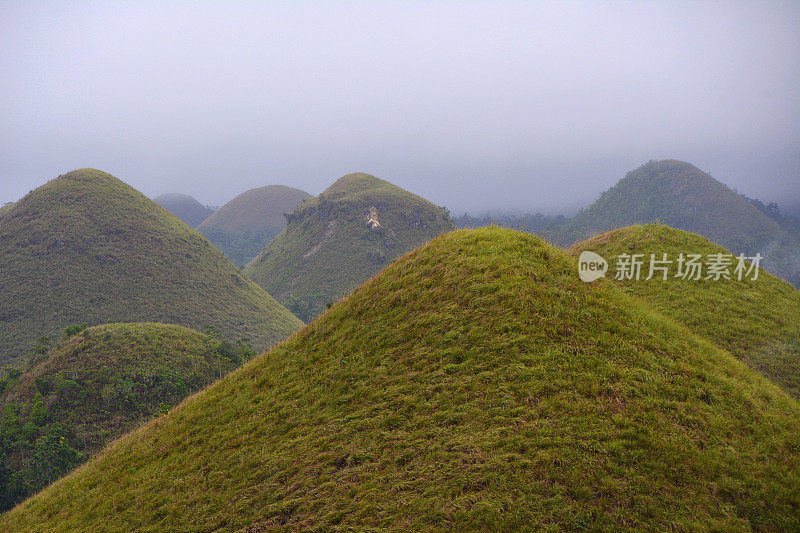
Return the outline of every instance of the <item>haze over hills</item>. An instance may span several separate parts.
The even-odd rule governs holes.
[[[195,228],[204,220],[214,213],[214,209],[204,206],[194,198],[188,195],[176,193],[170,193],[161,195],[155,198],[154,201],[175,215],[191,227]]]
[[[1,517],[0,527],[13,530],[95,528],[111,522],[121,529],[349,529],[577,529],[788,530],[800,527],[799,471],[800,403],[724,351],[630,297],[610,283],[586,284],[579,282],[573,259],[535,236],[497,228],[451,232],[397,260],[287,342],[202,391],[163,416],[115,442],[92,461]]]
[[[559,234],[563,242],[571,242],[584,239],[601,232],[630,225],[660,221],[672,227],[698,233],[735,252],[751,255],[761,253],[764,257],[763,266],[772,273],[800,287],[800,237],[760,211],[744,198],[717,180],[688,163],[674,160],[651,161],[630,172],[588,208],[580,212]]]
[[[224,205],[205,220],[196,228],[201,232],[237,266],[243,265],[257,256],[264,248],[266,244],[286,226],[285,215],[291,213],[304,200],[312,196],[300,189],[279,185],[271,185],[249,190],[239,195]]]
[[[338,300],[348,291],[369,278],[396,257],[443,233],[455,228],[447,210],[377,177],[362,173],[343,176],[317,197],[303,202],[288,218],[288,226],[271,241],[259,255],[245,267],[244,273],[263,287],[302,319],[308,321],[324,309],[327,303]]]
[[[298,319],[255,284],[242,276],[228,260],[201,235],[139,192],[108,174],[93,169],[83,169],[57,177],[28,194],[0,215],[0,293],[5,298],[0,313],[0,363],[18,362],[30,351],[37,337],[58,335],[65,324],[148,321],[177,324],[201,330],[213,325],[227,339],[250,338],[257,350],[276,344],[302,325]]]
[[[244,347],[229,346],[218,340],[184,327],[152,323],[148,324],[109,324],[82,330],[78,327],[70,328],[61,341],[48,350],[44,344],[37,356],[38,360],[23,372],[12,372],[1,381],[2,391],[3,422],[0,426],[0,469],[6,474],[0,477],[0,510],[7,509],[85,461],[110,441],[178,403],[182,399],[235,368],[241,360],[253,354]]]
[[[800,292],[786,282],[762,270],[756,279],[743,274],[741,281],[734,273],[735,259],[729,270],[731,278],[715,280],[704,271],[698,280],[676,277],[679,254],[700,254],[704,262],[713,254],[731,254],[728,250],[701,236],[659,224],[651,224],[610,231],[574,245],[567,252],[576,257],[584,250],[594,251],[606,259],[612,269],[620,254],[642,254],[644,265],[640,279],[614,280],[629,293],[643,300],[654,309],[686,325],[695,333],[718,345],[783,387],[790,394],[800,400]],[[672,263],[666,281],[659,271],[651,279],[647,281],[650,254],[661,260],[664,253]]]

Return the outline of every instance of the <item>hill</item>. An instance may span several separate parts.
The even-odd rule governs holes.
[[[646,265],[640,280],[616,280],[627,292],[642,299],[659,312],[686,325],[695,333],[718,345],[768,377],[800,400],[800,293],[786,282],[761,270],[756,280],[744,275],[740,281],[733,273],[737,259],[730,268],[731,280],[708,278],[704,272],[699,280],[687,280],[677,277],[677,265],[673,263],[666,281],[659,274],[645,281],[651,253],[660,260],[666,252],[668,260],[677,261],[679,254],[700,254],[705,262],[713,254],[731,254],[726,249],[701,236],[659,224],[651,224],[625,228],[606,233],[574,245],[568,252],[576,257],[585,250],[594,251],[606,259],[612,267],[620,254],[642,254]]]
[[[291,213],[299,204],[311,195],[299,189],[280,185],[271,185],[249,190],[239,195],[224,205],[205,220],[196,228],[202,233],[237,266],[244,265],[258,255],[269,241],[286,226],[285,214]]]
[[[110,175],[96,170],[86,169],[68,173],[37,188],[0,215],[0,293],[4,298],[0,310],[0,363],[20,361],[29,351],[38,337],[59,335],[64,325],[85,322],[91,325],[109,322],[158,322],[176,324],[201,330],[213,325],[226,338],[248,337],[259,350],[275,344],[302,325],[298,319],[255,284],[242,276],[232,264],[201,235],[139,192]]]
[[[219,530],[307,529],[482,530],[790,530],[800,528],[800,403],[729,354],[607,283],[585,284],[578,280],[572,258],[530,234],[490,228],[453,231],[398,259],[288,341],[183,402],[180,406],[110,445],[91,462],[1,517],[0,528],[15,530],[91,530],[112,524],[121,530]]]
[[[685,162],[672,160],[650,162],[630,172],[614,186],[602,194],[594,204],[582,211],[566,227],[562,241],[575,242],[612,229],[643,223],[662,222],[672,227],[700,234],[733,251],[750,255],[760,252],[765,258],[763,264],[770,272],[800,286],[800,239],[780,226],[777,222],[760,211],[744,198],[708,174]]]
[[[204,220],[214,213],[212,209],[203,205],[194,198],[188,195],[173,193],[161,195],[155,198],[154,201],[175,215],[191,227],[196,227]]]
[[[324,309],[328,302],[337,300],[352,288],[368,279],[396,257],[455,227],[446,210],[392,184],[367,174],[357,173],[345,176],[334,183],[318,197],[304,202],[289,216],[287,227],[269,243],[260,255],[245,267],[244,273],[263,287],[302,319],[308,321]]]
[[[3,418],[0,428],[0,470],[6,474],[0,477],[0,509],[5,510],[82,463],[110,441],[180,402],[184,398],[233,369],[240,361],[253,354],[244,346],[236,347],[180,326],[157,324],[109,324],[86,329],[69,328],[62,339],[24,372],[12,371],[1,381]]]

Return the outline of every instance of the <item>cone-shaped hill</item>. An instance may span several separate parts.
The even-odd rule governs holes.
[[[273,239],[259,256],[247,265],[244,272],[301,318],[307,322],[321,311],[330,300],[336,301],[348,291],[368,279],[396,257],[455,227],[446,210],[392,184],[367,174],[355,173],[339,179],[318,197],[304,202],[289,216],[287,228]]]
[[[602,232],[636,224],[662,222],[672,227],[700,234],[733,251],[750,255],[759,252],[765,256],[764,265],[770,272],[788,280],[800,279],[800,242],[795,235],[785,230],[773,219],[765,215],[744,198],[722,183],[689,163],[673,160],[650,162],[630,172],[586,210],[581,211],[569,225],[565,236],[567,240],[581,240]]]
[[[249,190],[237,196],[216,211],[198,226],[197,230],[202,233],[236,265],[243,265],[257,256],[264,248],[266,244],[286,226],[286,214],[292,213],[300,203],[312,195],[298,189],[280,185],[272,185]]]
[[[12,362],[27,354],[37,337],[58,335],[66,325],[85,322],[91,325],[108,322],[157,322],[177,324],[203,331],[210,326],[216,327],[225,338],[249,337],[258,349],[277,343],[301,325],[300,321],[253,282],[243,277],[231,263],[201,235],[137,191],[112,176],[96,170],[85,169],[72,172],[52,180],[28,194],[0,216],[0,292],[4,301],[0,311],[0,363]]]
[[[686,325],[697,334],[717,344],[779,384],[796,398],[800,398],[800,292],[786,282],[760,269],[754,281],[754,272],[739,279],[734,272],[739,259],[733,258],[728,272],[732,279],[707,279],[709,272],[702,272],[699,280],[677,277],[677,261],[681,253],[700,255],[702,264],[715,254],[727,255],[732,253],[701,236],[659,224],[650,224],[614,230],[574,245],[568,252],[577,257],[584,250],[594,251],[606,259],[612,270],[619,254],[641,254],[644,262],[641,279],[615,281],[630,293],[641,298],[658,311]],[[671,263],[666,281],[659,271],[648,281],[650,255],[662,260],[665,253]]]
[[[136,427],[233,369],[241,359],[247,358],[247,350],[232,346],[190,329],[172,325],[135,323],[103,325],[79,331],[73,330],[20,375],[12,373],[1,382],[3,387],[2,402],[4,421],[0,426],[1,468],[10,475],[0,477],[0,509],[5,510],[86,460],[111,440]]]
[[[207,218],[215,212],[212,209],[203,205],[191,196],[183,194],[173,193],[161,195],[155,198],[154,201],[175,215],[191,227],[196,227]]]
[[[800,403],[729,354],[607,283],[585,284],[579,280],[572,258],[530,234],[492,228],[450,232],[398,259],[288,341],[183,402],[180,406],[110,445],[91,462],[1,517],[0,529],[87,530],[112,524],[121,530],[148,529],[260,530],[280,526],[290,529],[503,530],[528,529],[663,530],[787,530],[800,528]]]

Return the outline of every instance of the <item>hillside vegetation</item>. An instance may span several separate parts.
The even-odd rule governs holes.
[[[199,225],[197,229],[203,234],[237,266],[243,265],[257,256],[264,248],[266,244],[286,226],[286,214],[292,213],[297,206],[312,195],[298,189],[280,185],[271,185],[246,191],[225,204]]]
[[[21,362],[39,336],[56,337],[64,325],[85,322],[91,325],[109,322],[157,322],[177,324],[201,330],[213,325],[226,338],[248,337],[259,350],[278,343],[303,324],[254,283],[242,276],[230,262],[201,235],[134,189],[108,174],[93,169],[83,169],[66,174],[41,186],[0,214],[0,293],[4,298],[0,310],[0,363]]]
[[[665,252],[669,260],[677,260],[679,254],[700,254],[704,261],[712,254],[731,254],[728,250],[699,235],[671,228],[660,223],[624,228],[606,233],[574,245],[568,252],[577,257],[583,250],[591,250],[603,256],[612,268],[619,254],[642,254],[645,265],[640,280],[620,280],[616,281],[625,291],[642,299],[663,314],[685,324],[695,333],[713,342],[754,368],[760,371],[796,398],[800,398],[800,293],[788,283],[761,270],[756,280],[752,280],[753,275],[716,280],[707,278],[704,273],[699,280],[685,280],[674,276],[678,272],[674,263],[666,281],[658,274],[649,280],[645,280],[650,254],[661,260]]]
[[[121,530],[381,529],[530,530],[795,530],[800,528],[800,403],[724,351],[608,283],[583,284],[578,278],[572,258],[533,235],[490,228],[453,231],[397,260],[291,339],[113,444],[92,461],[1,517],[0,528],[9,530],[92,531],[112,524]]]
[[[39,490],[87,459],[110,441],[173,406],[188,395],[227,373],[243,360],[254,355],[246,346],[222,341],[180,326],[157,324],[109,324],[86,329],[75,327],[66,329],[63,339],[50,349],[43,348],[31,366],[23,372],[10,371],[0,383],[3,414],[0,424],[0,508],[4,510]]]
[[[446,210],[392,184],[367,174],[358,173],[347,175],[337,181],[316,198],[304,201],[289,217],[286,229],[273,239],[259,256],[246,266],[244,272],[306,322],[325,309],[327,303],[338,300],[349,290],[368,279],[396,257],[455,227]]]
[[[603,193],[595,203],[581,212],[566,226],[560,237],[560,242],[575,242],[609,230],[637,224],[662,222],[672,227],[700,234],[737,253],[752,255],[758,252],[764,256],[763,266],[772,273],[800,287],[800,238],[797,233],[784,228],[776,221],[763,213],[744,198],[711,176],[688,163],[674,160],[651,161],[630,172],[614,186]]]
[[[175,193],[171,193],[157,196],[154,201],[175,215],[191,227],[196,227],[207,218],[215,212],[212,209],[203,205],[194,198],[188,195]]]

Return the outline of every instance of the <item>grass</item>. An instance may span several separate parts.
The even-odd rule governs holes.
[[[688,163],[673,160],[651,161],[630,172],[588,208],[580,212],[565,228],[559,242],[572,243],[606,231],[636,224],[662,222],[672,227],[700,234],[733,251],[753,255],[758,252],[765,256],[764,265],[773,273],[794,283],[800,283],[800,241],[796,235],[780,226],[776,221],[762,213],[745,199],[722,183]]]
[[[213,214],[213,210],[201,204],[194,198],[188,195],[173,193],[157,196],[154,201],[178,217],[189,226],[195,228],[208,217]]]
[[[609,283],[585,284],[578,280],[572,258],[534,236],[496,228],[452,231],[398,259],[287,341],[106,448],[98,457],[0,518],[1,529],[39,531],[145,530],[374,529],[416,530],[797,530],[800,526],[800,403],[734,357]]]
[[[244,273],[263,287],[302,319],[308,321],[325,309],[327,303],[341,298],[344,294],[376,273],[396,257],[455,227],[446,210],[392,184],[367,174],[355,173],[339,179],[318,197],[304,202],[290,215],[287,227],[267,245],[262,253],[245,267]],[[369,224],[368,219],[374,211],[378,225]]]
[[[39,336],[59,336],[64,324],[87,322],[91,325],[113,322],[157,322],[177,324],[201,330],[214,325],[225,338],[249,337],[259,350],[275,344],[303,325],[300,321],[253,282],[242,276],[234,266],[201,235],[134,189],[108,174],[95,170],[86,169],[68,173],[36,189],[0,215],[0,293],[4,298],[0,310],[0,363],[22,363]]]
[[[688,326],[692,331],[718,345],[780,385],[796,398],[800,398],[800,293],[788,283],[761,270],[756,281],[749,278],[715,281],[709,280],[688,281],[674,278],[674,264],[672,274],[666,282],[660,279],[614,281],[623,289],[645,301],[660,312]],[[673,261],[681,253],[702,254],[703,258],[716,253],[731,253],[724,248],[699,235],[671,228],[662,224],[650,224],[619,229],[576,244],[568,252],[577,257],[583,250],[591,250],[606,258],[612,268],[618,254],[643,254],[647,262],[652,252],[659,259],[665,252]]]
[[[2,381],[3,420],[0,424],[1,469],[10,473],[0,480],[3,509],[43,488],[51,481],[84,461],[110,441],[178,403],[189,394],[202,388],[235,368],[242,359],[253,354],[244,348],[240,350],[207,335],[180,326],[142,323],[104,325],[86,329],[63,339],[18,377]],[[48,437],[55,433],[66,440],[62,445],[52,446]]]
[[[224,205],[196,228],[203,234],[237,266],[244,265],[258,255],[269,241],[286,226],[285,214],[291,213],[304,200],[311,197],[308,193],[295,188],[279,185],[271,185],[246,191]]]

